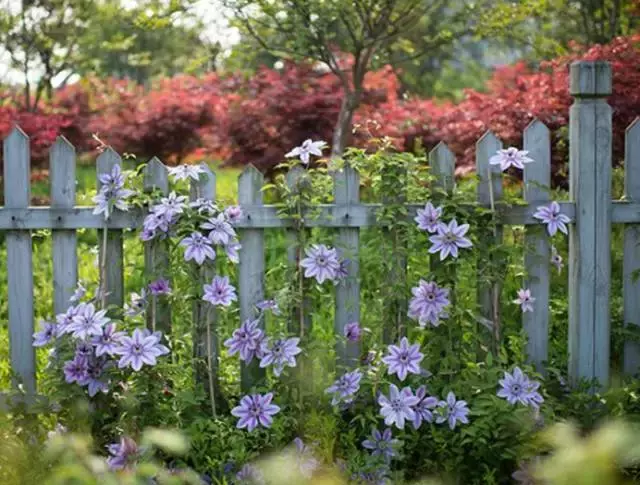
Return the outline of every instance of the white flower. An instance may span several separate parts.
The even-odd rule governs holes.
[[[503,172],[512,166],[522,170],[524,168],[524,164],[533,162],[534,160],[528,157],[528,151],[520,150],[514,147],[510,147],[506,149],[500,149],[495,155],[490,158],[489,163],[492,165],[500,165]]]
[[[322,150],[327,144],[323,141],[313,141],[310,139],[306,139],[300,146],[296,147],[285,155],[287,158],[298,157],[303,164],[307,165],[309,162],[310,155],[322,156]]]
[[[202,166],[198,165],[178,165],[180,166],[172,167],[168,167],[169,174],[173,177],[175,181],[184,180],[190,178],[196,181],[198,181],[201,174],[205,172]]]

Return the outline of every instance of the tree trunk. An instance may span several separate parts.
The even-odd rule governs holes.
[[[341,105],[340,112],[334,130],[332,142],[332,148],[331,157],[337,157],[342,156],[351,135],[353,117],[355,111],[359,105],[361,96],[361,87],[356,90],[346,93]]]

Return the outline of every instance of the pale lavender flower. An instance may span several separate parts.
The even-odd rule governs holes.
[[[450,305],[449,297],[449,290],[445,288],[441,288],[433,281],[427,282],[421,279],[417,287],[412,288],[413,297],[409,304],[408,316],[413,319],[417,319],[422,328],[428,323],[435,327],[439,325],[441,319],[446,317],[445,308]]]
[[[233,240],[223,247],[228,258],[231,262],[236,264],[239,263],[239,251],[242,246],[237,240]]]
[[[436,418],[436,423],[440,424],[447,421],[451,430],[453,430],[458,422],[465,424],[470,423],[467,416],[469,412],[466,401],[462,400],[456,400],[455,394],[453,392],[449,392],[445,401],[440,401],[437,406],[441,409],[439,414]]]
[[[73,319],[78,313],[78,307],[74,306],[70,306],[65,313],[63,313],[56,315],[56,321],[58,328],[58,335],[61,335],[65,333],[70,333],[73,331],[71,328],[73,324]]]
[[[430,233],[436,233],[440,225],[443,224],[440,220],[443,212],[442,206],[434,207],[431,202],[427,202],[424,209],[417,209],[417,215],[414,219],[418,224],[418,228],[426,231]]]
[[[240,327],[233,332],[232,337],[224,342],[225,347],[229,348],[229,355],[233,355],[237,353],[240,355],[240,359],[246,362],[250,362],[256,354],[259,348],[264,335],[263,331],[258,326],[260,320],[246,320]]]
[[[490,158],[489,163],[492,165],[500,165],[503,172],[513,166],[519,169],[524,169],[524,164],[533,162],[534,160],[527,156],[529,152],[524,150],[519,150],[514,147],[508,147],[510,148],[498,150],[496,154]]]
[[[199,198],[189,204],[191,208],[196,208],[200,214],[205,213],[205,212],[212,215],[219,211],[214,202],[209,199]]]
[[[298,338],[290,338],[286,339],[276,339],[267,349],[260,362],[260,367],[264,368],[270,365],[273,365],[275,375],[279,377],[285,366],[292,367],[296,366],[296,356],[302,351],[298,346],[300,339]]]
[[[351,263],[349,259],[339,259],[339,265],[335,272],[335,278],[334,282],[336,285],[342,280],[346,279],[348,276],[348,270],[350,263]]]
[[[131,317],[134,317],[144,312],[147,305],[147,296],[146,291],[143,287],[140,294],[135,293],[135,292],[131,294],[131,304],[124,304],[124,315]]]
[[[40,320],[40,326],[42,330],[33,334],[33,347],[40,347],[44,346],[48,344],[58,336],[58,330],[56,325],[48,321]]]
[[[298,157],[305,166],[309,164],[310,155],[322,156],[322,150],[327,144],[323,141],[313,141],[310,139],[306,139],[300,146],[296,147],[285,155],[286,158]]]
[[[566,225],[570,222],[570,218],[560,212],[560,206],[556,201],[552,201],[548,206],[539,206],[533,216],[535,218],[547,225],[547,231],[550,236],[554,236],[559,231],[565,234],[568,234],[568,229]]]
[[[139,450],[137,445],[133,439],[126,437],[122,437],[119,443],[116,443],[106,446],[111,456],[107,460],[107,464],[111,470],[119,470],[124,468],[138,457]]]
[[[164,213],[151,213],[147,215],[143,221],[143,228],[141,236],[141,240],[149,240],[159,235],[163,238],[168,234],[171,226],[174,222],[173,218],[169,217]]]
[[[237,425],[238,429],[246,428],[250,432],[260,425],[269,428],[273,420],[272,416],[276,414],[280,411],[280,407],[271,403],[273,397],[273,393],[268,393],[264,395],[256,394],[244,396],[241,400],[239,405],[231,410],[232,415],[239,418]]]
[[[184,238],[179,244],[186,248],[185,250],[184,257],[185,261],[194,260],[200,265],[208,258],[215,261],[216,255],[215,250],[211,247],[211,242],[199,232],[194,232],[189,236]]]
[[[521,306],[522,312],[534,312],[533,303],[537,298],[532,297],[530,289],[523,289],[525,288],[517,290],[517,299],[513,301],[515,303]]]
[[[326,280],[331,280],[335,279],[337,271],[340,265],[336,250],[328,247],[322,244],[314,245],[304,250],[307,257],[300,261],[300,266],[305,268],[304,276],[308,278],[315,278],[320,285]]]
[[[214,305],[229,306],[233,301],[237,300],[235,289],[229,282],[229,278],[226,276],[223,277],[215,276],[210,285],[206,284],[204,286],[204,294],[202,299]]]
[[[453,219],[447,224],[439,225],[437,234],[430,236],[429,240],[432,244],[428,251],[432,254],[439,252],[441,261],[450,255],[454,258],[458,258],[458,248],[468,248],[472,247],[472,243],[468,238],[464,237],[469,228],[469,224],[463,224],[458,226],[457,220]]]
[[[122,188],[112,190],[108,189],[104,186],[92,200],[96,205],[93,211],[95,215],[104,214],[105,220],[109,218],[115,208],[121,211],[128,211],[129,206],[126,199],[135,193],[130,190]]]
[[[362,444],[364,448],[371,450],[372,457],[379,456],[383,458],[386,463],[389,463],[393,457],[397,456],[396,451],[397,446],[399,446],[400,441],[392,438],[392,432],[390,428],[386,428],[382,434],[378,429],[373,429],[371,437],[363,441]]]
[[[229,222],[233,224],[237,222],[242,218],[243,214],[241,207],[237,206],[229,206],[224,210],[224,214]]]
[[[85,296],[87,291],[85,287],[83,286],[82,282],[78,282],[77,285],[76,289],[74,290],[74,294],[70,297],[69,302],[72,303],[76,303],[80,301]]]
[[[540,384],[538,381],[529,380],[528,385],[526,391],[526,398],[529,403],[529,405],[535,409],[538,409],[540,404],[544,403],[544,399],[538,391]]]
[[[124,368],[130,366],[133,370],[138,371],[142,368],[143,364],[153,366],[157,363],[156,358],[162,355],[169,353],[169,349],[159,343],[159,338],[158,334],[150,334],[140,329],[135,329],[132,336],[123,336],[120,340],[120,345],[117,349],[116,354],[120,355],[121,357],[118,363],[118,368]]]
[[[563,259],[561,255],[558,252],[555,246],[551,246],[551,258],[550,260],[551,264],[555,266],[559,274],[562,270],[564,266]]]
[[[80,385],[84,385],[88,382],[88,377],[87,373],[88,369],[88,358],[81,356],[75,356],[73,360],[65,362],[63,369],[65,380],[68,383],[76,382]]]
[[[106,310],[102,310],[96,311],[93,303],[81,303],[77,308],[77,312],[72,321],[73,323],[68,327],[73,333],[73,337],[81,339],[85,339],[97,335],[101,335],[104,325],[110,322],[110,320],[106,315]]]
[[[347,404],[352,402],[360,387],[360,381],[362,377],[362,372],[357,369],[353,371],[346,373],[338,379],[329,387],[325,391],[326,394],[333,394],[331,405],[336,405],[343,402]]]
[[[384,417],[385,424],[389,426],[394,424],[400,429],[404,429],[406,419],[412,422],[415,418],[414,406],[419,403],[419,399],[414,395],[409,387],[405,387],[400,391],[396,385],[390,384],[389,398],[380,392],[378,398],[378,403],[381,407],[380,411],[380,415]]]
[[[388,355],[381,359],[388,367],[388,374],[397,374],[399,379],[403,382],[406,378],[408,373],[416,374],[420,374],[420,363],[425,356],[420,352],[420,344],[414,344],[410,345],[407,338],[403,337],[399,345],[388,345]]]
[[[166,279],[160,278],[148,284],[148,288],[151,294],[156,296],[165,295],[169,295],[171,292],[170,282]]]
[[[86,384],[88,388],[89,397],[94,397],[99,392],[108,392],[108,383],[101,380],[104,371],[107,366],[107,361],[103,358],[88,358],[87,376],[87,380]]]
[[[179,196],[173,191],[166,197],[161,198],[160,203],[155,205],[151,209],[151,211],[158,216],[162,216],[166,220],[171,220],[176,216],[183,213],[186,206],[186,196]]]
[[[269,310],[275,315],[280,315],[281,313],[278,304],[275,300],[271,299],[269,300],[264,300],[257,303],[256,307],[262,312]]]
[[[414,409],[415,411],[415,418],[413,421],[413,425],[414,429],[418,429],[421,425],[423,421],[431,424],[434,420],[433,410],[438,406],[438,399],[432,396],[426,395],[426,386],[420,386],[416,391],[415,396],[421,400],[416,405]]]
[[[346,325],[344,329],[344,335],[347,340],[352,342],[356,342],[360,339],[362,331],[360,327],[358,322],[351,322]]]
[[[313,455],[312,451],[309,446],[305,445],[301,438],[297,437],[294,440],[294,444],[296,448],[296,459],[298,466],[301,475],[309,480],[320,465],[320,463]]]
[[[263,485],[266,483],[263,475],[258,468],[250,464],[245,464],[236,475],[236,479],[240,485]]]
[[[201,174],[205,172],[204,168],[200,165],[187,165],[186,164],[173,167],[168,168],[169,173],[174,179],[176,181],[191,179],[195,181],[199,180]]]
[[[514,370],[513,375],[505,371],[504,375],[504,379],[498,380],[501,387],[497,392],[497,396],[505,399],[512,405],[518,402],[526,406],[530,403],[526,394],[529,387],[529,379],[518,366]]]
[[[203,223],[201,227],[204,230],[209,230],[208,238],[213,244],[220,245],[227,245],[236,235],[235,231],[226,219],[225,214],[221,213],[214,217],[209,218],[207,222]]]
[[[95,347],[95,355],[98,356],[106,355],[113,356],[117,354],[117,350],[120,345],[121,338],[127,335],[123,332],[116,332],[116,326],[114,323],[110,323],[104,326],[101,336],[93,336],[92,343]]]

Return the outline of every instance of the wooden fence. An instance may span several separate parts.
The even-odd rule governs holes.
[[[611,202],[611,109],[604,98],[611,93],[611,69],[606,62],[581,62],[571,65],[571,93],[575,100],[570,113],[570,201],[561,202],[562,212],[571,218],[569,244],[569,374],[572,380],[594,377],[606,386],[609,379],[610,337],[611,223],[624,223],[624,317],[626,324],[640,326],[640,280],[634,277],[640,266],[640,123],[637,119],[627,130],[625,162],[625,200]],[[30,161],[28,137],[16,127],[4,142],[4,168],[5,206],[0,208],[0,231],[6,231],[11,366],[30,394],[36,392],[35,355],[32,340],[34,322],[31,230],[52,229],[53,256],[54,313],[64,312],[77,282],[76,230],[83,228],[100,230],[106,225],[102,216],[92,214],[93,207],[75,207],[75,149],[60,137],[50,151],[51,207],[30,207]],[[529,339],[528,356],[537,365],[548,359],[550,242],[547,236],[531,228],[540,222],[533,218],[536,207],[549,202],[551,160],[549,131],[543,123],[534,120],[524,131],[524,146],[536,163],[527,164],[524,171],[526,205],[501,207],[502,181],[500,166],[489,165],[489,159],[503,144],[489,131],[476,144],[476,166],[480,181],[477,191],[477,203],[488,206],[493,196],[501,225],[526,225],[526,246],[535,250],[525,257],[528,285],[536,299],[536,312],[523,314],[523,324]],[[354,255],[348,277],[339,285],[335,302],[335,332],[341,335],[346,324],[359,318],[359,268],[357,254],[360,228],[375,225],[379,204],[359,204],[359,175],[349,167],[335,175],[334,203],[320,207],[320,217],[306,221],[306,225],[336,228],[338,247],[348,248]],[[239,177],[239,201],[245,215],[237,225],[242,246],[239,268],[239,301],[241,322],[251,316],[256,303],[264,298],[264,231],[273,228],[293,228],[293,221],[280,218],[277,207],[262,204],[263,175],[250,165]],[[144,213],[115,213],[106,224],[110,230],[106,244],[108,304],[124,304],[122,228],[140,228]],[[213,369],[217,368],[216,334],[206,334],[207,322],[215,323],[215,312],[207,303],[194,304],[195,325],[203,330],[194,343],[196,355],[206,355],[207,344],[214,349]],[[453,187],[454,155],[442,142],[429,153],[429,162],[439,184],[449,191]],[[159,160],[153,159],[145,169],[145,188],[169,191],[167,172]],[[149,246],[146,253],[147,270],[157,277],[166,272],[167,256],[162,248]],[[216,198],[215,174],[210,172],[192,187],[192,197]],[[624,371],[635,375],[640,365],[640,346],[628,341],[624,353]],[[494,314],[492,288],[480,285],[478,297],[483,318],[491,320]],[[97,157],[97,173],[106,173],[122,159],[109,148]],[[339,344],[338,357],[345,360],[358,355],[357,343]],[[169,311],[157,311],[159,328],[167,330],[170,320]],[[412,219],[423,204],[407,204],[408,217]],[[255,369],[243,369],[243,380],[247,383]],[[210,269],[203,269],[202,280],[210,280]],[[289,174],[288,182],[295,185],[296,171]]]

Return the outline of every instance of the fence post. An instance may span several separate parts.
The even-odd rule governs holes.
[[[32,245],[30,230],[11,230],[6,233],[8,284],[9,341],[12,370],[17,376],[24,387],[29,401],[36,395],[35,351],[32,345],[33,323],[33,290]],[[30,204],[30,159],[29,138],[17,125],[4,141],[4,184],[5,204],[6,208],[27,208]]]
[[[77,285],[78,270],[77,257],[77,239],[75,230],[57,230],[52,230],[53,256],[54,314],[64,313],[70,305],[70,300]],[[71,210],[75,204],[76,198],[76,178],[75,174],[76,162],[75,148],[63,137],[59,135],[50,151],[50,178],[51,206],[55,208],[62,208]]]
[[[527,287],[536,299],[534,303],[534,312],[523,312],[523,325],[528,337],[527,348],[527,359],[534,364],[539,372],[544,372],[543,364],[548,358],[549,298],[550,281],[549,277],[550,255],[550,242],[543,225],[525,227],[525,267],[527,278]],[[549,130],[540,120],[533,120],[526,128],[524,134],[524,149],[528,151],[534,162],[525,165],[524,170],[525,199],[531,206],[546,205],[550,197],[550,183],[551,167]]]
[[[101,291],[107,291],[106,300],[107,305],[114,305],[122,309],[124,301],[123,255],[123,237],[122,230],[118,229],[117,230],[111,229],[107,231],[106,248],[103,248],[103,230],[99,230],[98,239],[99,241],[100,269],[105,265],[105,281],[101,281]],[[98,176],[102,174],[110,173],[115,165],[121,165],[121,158],[110,146],[97,157],[97,170]],[[98,180],[98,189],[102,185]]]
[[[623,261],[624,283],[623,291],[624,313],[624,325],[640,327],[640,224],[627,224],[624,229],[624,252]],[[634,122],[627,128],[625,142],[625,198],[636,203],[640,201],[640,118],[636,118]],[[640,372],[640,342],[627,340],[624,346],[624,374],[635,376]]]
[[[597,379],[601,387],[607,387],[609,378],[610,334],[610,292],[611,258],[610,238],[611,224],[611,148],[612,132],[611,109],[605,98],[611,93],[612,79],[610,64],[604,62],[583,61],[572,63],[570,74],[570,94],[575,98],[570,110],[570,196],[576,206],[576,221],[570,228],[569,241],[569,378],[574,385],[581,379]]]
[[[256,318],[256,304],[264,299],[264,271],[265,267],[264,254],[264,229],[243,229],[239,230],[241,243],[239,269],[239,292],[240,322]],[[240,205],[253,206],[262,205],[263,199],[262,187],[264,180],[263,174],[252,165],[248,165],[238,177],[238,197]],[[241,386],[244,391],[248,391],[254,386],[259,384],[265,377],[265,370],[259,367],[259,362],[255,360],[247,365],[243,362],[241,368]],[[259,324],[264,329],[264,319]]]
[[[336,352],[339,365],[350,366],[356,365],[360,354],[360,347],[358,342],[344,341],[344,330],[347,324],[360,321],[359,251],[359,228],[342,227],[338,229],[336,244],[341,253],[342,257],[349,260],[347,267],[347,277],[338,283],[335,294],[335,320],[334,329],[336,336]],[[333,174],[334,188],[334,198],[336,206],[349,206],[359,203],[359,175],[355,169],[347,165],[343,169]]]
[[[145,269],[148,279],[152,281],[161,278],[170,280],[170,266],[168,244],[168,240],[158,240],[154,238],[150,241],[146,242],[144,246],[145,256]],[[149,295],[151,302],[151,307],[146,313],[147,327],[153,330],[158,330],[166,334],[171,331],[171,307],[166,296]],[[169,189],[168,172],[166,168],[158,158],[154,157],[148,162],[144,170],[144,192],[152,192],[157,189],[164,195],[168,195]]]

